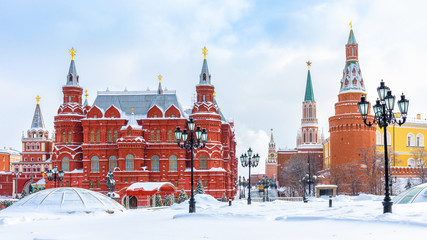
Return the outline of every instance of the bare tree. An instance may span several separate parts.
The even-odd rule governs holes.
[[[348,183],[351,194],[355,195],[362,191],[362,172],[360,168],[360,164],[356,163],[348,163],[344,165],[343,166],[343,170],[345,171],[346,175],[346,179]]]
[[[319,170],[321,170],[321,163],[322,159],[312,153],[299,153],[294,155],[285,163],[281,173],[281,177],[283,185],[286,189],[285,195],[290,196],[301,196],[304,190],[304,185],[302,181],[303,177],[307,174],[309,174],[308,169],[308,165],[307,161],[310,156],[310,175],[312,176],[316,175]]]
[[[411,152],[412,155],[416,162],[417,172],[417,178],[419,178],[420,182],[423,183],[427,182],[427,157],[427,152],[425,148],[423,147],[415,147]]]
[[[364,174],[366,189],[367,192],[373,194],[381,194],[382,186],[382,175],[383,163],[382,159],[384,159],[381,153],[377,154],[376,148],[374,145],[373,147],[361,148],[360,153],[361,159],[360,166],[362,170],[365,174]]]

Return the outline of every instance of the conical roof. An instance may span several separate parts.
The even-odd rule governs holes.
[[[67,76],[67,80],[66,85],[71,86],[79,86],[78,80],[78,76],[76,68],[75,62],[76,61],[72,60],[71,61],[68,74]],[[70,77],[71,75],[71,79]]]
[[[351,28],[348,40],[348,43],[346,44],[357,44],[354,34],[352,29]]]
[[[31,129],[45,129],[45,127],[41,111],[39,103],[37,101],[37,103],[34,114],[31,126]]]
[[[311,78],[310,69],[308,69],[307,79],[306,86],[305,96],[304,101],[315,101]]]

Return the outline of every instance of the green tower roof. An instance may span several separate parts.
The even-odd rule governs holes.
[[[354,34],[352,29],[351,29],[348,40],[348,43],[346,44],[357,44]]]
[[[308,71],[306,87],[305,96],[304,101],[315,101],[314,98],[314,94],[312,84],[310,71],[310,67],[308,70]]]

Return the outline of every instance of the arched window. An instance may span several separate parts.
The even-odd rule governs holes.
[[[416,146],[419,147],[424,147],[424,139],[423,134],[419,133],[418,133],[416,137]]]
[[[114,171],[114,170],[117,166],[117,158],[114,156],[110,156],[109,159],[109,171]]]
[[[126,171],[134,171],[134,156],[130,154],[126,156]]]
[[[100,131],[97,131],[96,134],[96,143],[99,144],[100,142]]]
[[[391,134],[391,133],[387,131],[387,145],[390,146],[392,145]]]
[[[62,134],[62,139],[64,146],[66,143],[66,138],[67,140],[66,136],[66,132],[64,131]]]
[[[415,138],[414,134],[410,133],[408,133],[407,136],[407,146],[410,147],[408,146],[414,147],[415,145]]]
[[[151,143],[154,143],[154,130],[151,130],[151,135],[150,139]]]
[[[199,159],[199,170],[207,170],[207,157],[205,155],[201,155]]]
[[[415,167],[415,160],[413,158],[409,158],[411,159],[408,159],[407,164],[408,167]]]
[[[151,171],[154,172],[158,172],[159,170],[159,157],[156,155],[154,155],[151,159]]]
[[[65,171],[70,171],[69,162],[69,158],[67,157],[63,157],[62,160],[62,170]]]
[[[172,172],[176,172],[177,170],[177,157],[175,155],[171,155],[169,158],[169,171]]]
[[[168,142],[171,143],[172,143],[172,139],[173,141],[172,137],[173,133],[172,135],[172,130],[169,130],[168,133]]]
[[[93,144],[94,144],[94,131],[91,131],[90,134],[90,143]]]
[[[310,133],[309,138],[310,142],[309,140],[310,144],[312,141],[312,133]]]
[[[68,142],[71,146],[72,138],[72,133],[73,132],[69,131],[68,136]]]
[[[313,108],[309,107],[309,118],[312,118],[312,109]]]
[[[157,130],[157,143],[160,143],[160,130]]]
[[[381,133],[378,131],[376,131],[376,145],[381,145]]]
[[[206,80],[206,73],[203,73],[203,80],[207,81]]]
[[[108,132],[108,142],[109,144],[112,143],[112,132],[110,129]]]
[[[114,143],[117,143],[118,135],[117,130],[114,130],[114,140],[113,138]]]
[[[304,133],[303,136],[303,141],[305,144],[306,140],[306,133]]]
[[[100,172],[99,171],[99,158],[97,156],[93,156],[91,159],[91,172],[96,173]]]

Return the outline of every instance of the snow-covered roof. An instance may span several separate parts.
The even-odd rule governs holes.
[[[166,184],[167,185],[172,184],[168,182],[136,182],[138,183],[134,183],[127,188],[127,190],[134,190],[138,188],[142,188],[145,190],[150,191],[158,189],[164,185]]]
[[[124,211],[125,209],[115,201],[108,197],[100,193],[85,189],[79,188],[63,187],[61,188],[57,188],[49,189],[37,192],[30,195],[13,204],[12,206],[4,210],[8,213],[38,212],[43,213],[53,213],[55,214],[59,213],[92,212],[109,212]]]

